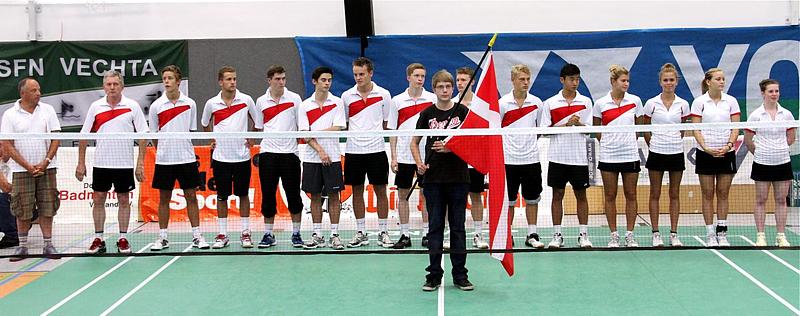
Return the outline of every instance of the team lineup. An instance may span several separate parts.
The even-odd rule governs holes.
[[[253,242],[250,215],[251,148],[257,140],[224,138],[211,141],[211,166],[216,180],[219,234],[208,243],[201,234],[199,210],[195,192],[201,184],[197,160],[191,139],[152,140],[156,150],[155,173],[144,175],[144,138],[135,147],[130,140],[97,139],[92,172],[94,238],[86,253],[106,253],[105,201],[112,188],[119,200],[117,250],[129,254],[132,248],[126,236],[131,213],[130,200],[136,184],[152,176],[150,185],[159,191],[158,217],[159,234],[149,250],[159,251],[169,247],[169,205],[175,183],[185,192],[194,248],[221,249],[230,245],[227,202],[231,195],[240,198],[239,239],[243,248],[270,248],[278,243],[273,232],[277,208],[276,194],[281,184],[292,221],[291,246],[306,249],[329,247],[336,250],[366,246],[372,241],[366,231],[365,182],[371,184],[376,197],[378,224],[377,245],[401,250],[412,246],[408,195],[417,191],[422,202],[422,245],[431,250],[424,291],[436,290],[444,272],[441,265],[442,249],[450,249],[454,284],[462,290],[472,290],[466,270],[466,207],[469,198],[474,231],[470,236],[474,248],[489,249],[483,235],[483,194],[487,178],[447,149],[443,137],[389,136],[389,155],[382,136],[348,137],[342,153],[338,138],[262,138],[257,163],[265,226],[261,241]],[[228,65],[218,70],[219,93],[206,102],[199,119],[204,132],[370,131],[459,128],[467,114],[474,95],[470,80],[475,70],[462,66],[454,75],[442,69],[431,76],[431,91],[425,90],[426,67],[413,62],[405,69],[409,87],[395,97],[372,80],[375,66],[364,56],[352,62],[355,85],[338,97],[330,92],[334,72],[328,67],[316,67],[309,79],[315,90],[306,100],[286,88],[286,69],[271,65],[266,73],[269,89],[256,100],[238,90],[236,70]],[[652,225],[652,246],[679,246],[680,185],[685,165],[682,137],[693,137],[696,142],[696,171],[700,183],[707,247],[730,246],[727,237],[728,195],[737,168],[733,149],[740,133],[737,129],[689,131],[615,132],[593,134],[600,144],[598,164],[603,184],[604,210],[609,230],[607,247],[639,247],[633,228],[638,214],[637,189],[640,166],[638,137],[643,137],[649,149],[647,163],[650,185],[648,209]],[[739,122],[740,106],[736,98],[725,93],[725,75],[720,68],[709,69],[702,81],[703,95],[689,102],[674,93],[681,76],[672,64],[665,64],[657,76],[663,92],[645,101],[628,92],[630,75],[626,68],[612,64],[609,70],[610,92],[594,101],[578,92],[581,70],[574,64],[565,64],[558,75],[563,89],[544,101],[531,93],[531,71],[527,65],[516,65],[509,69],[513,90],[498,99],[503,128],[514,128]],[[525,134],[502,135],[511,219],[518,198],[522,198],[527,222],[526,247],[563,248],[562,223],[567,182],[575,195],[579,231],[577,246],[590,249],[588,197],[590,161],[586,149],[590,134],[568,133],[547,135]],[[16,217],[20,240],[11,261],[21,261],[28,253],[28,232],[36,210],[45,244],[44,254],[56,259],[59,255],[52,243],[52,221],[58,209],[55,160],[59,144],[58,140],[3,140],[3,155],[8,161],[7,171],[0,175],[0,191],[10,194],[10,212]],[[124,77],[114,70],[103,75],[104,97],[91,104],[80,133],[172,133],[197,131],[198,110],[195,101],[179,90],[182,72],[172,64],[160,70],[165,93],[151,104],[148,117],[137,102],[124,96]],[[789,146],[795,141],[796,128],[745,128],[744,141],[754,156],[751,178],[755,183],[756,246],[790,246],[784,232],[787,219],[786,199],[792,180]],[[20,100],[3,115],[1,133],[44,133],[62,130],[53,107],[40,101],[40,84],[31,77],[19,81]],[[769,78],[759,84],[764,103],[748,115],[748,121],[794,121],[792,113],[779,104],[780,84]],[[537,232],[538,207],[545,182],[552,190],[553,237],[547,242]],[[357,231],[347,241],[339,233],[341,202],[338,193],[350,185]],[[392,241],[389,232],[389,172],[393,173],[398,192],[399,239]],[[664,238],[658,228],[662,181],[667,173],[670,231]],[[777,235],[769,243],[765,233],[766,203],[772,186]],[[312,226],[311,237],[301,237],[302,193],[310,195]],[[620,175],[625,202],[626,230],[623,236],[617,231],[616,200]],[[539,137],[549,137],[547,176],[543,177],[537,144]],[[86,140],[81,140],[75,176],[79,182],[86,178]],[[323,200],[327,205],[330,225],[327,238],[323,232]],[[449,222],[450,240],[444,238],[445,222]],[[298,142],[308,144],[301,152]]]

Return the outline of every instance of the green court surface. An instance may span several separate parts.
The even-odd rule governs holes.
[[[434,292],[422,292],[427,254],[383,254],[247,255],[72,258],[44,276],[0,299],[0,311],[5,315],[99,315],[108,313],[116,315],[437,315],[624,315],[800,315],[800,250],[719,250],[702,249],[668,251],[591,251],[527,252],[514,254],[516,274],[509,279],[499,263],[487,254],[469,254],[467,265],[475,291],[463,292],[453,287],[451,278],[446,274],[441,290]],[[174,242],[171,251],[189,250],[188,243]],[[687,247],[701,244],[693,236],[684,236]],[[605,238],[597,237],[595,243],[605,242]],[[239,246],[235,244],[228,248],[235,251]],[[144,244],[133,249],[144,249]]]

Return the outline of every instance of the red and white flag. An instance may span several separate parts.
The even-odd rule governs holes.
[[[506,179],[502,135],[466,136],[451,136],[446,141],[446,147],[481,173],[488,174],[489,180],[488,203],[489,209],[490,249],[510,249],[512,244],[511,227],[511,218],[508,209],[509,202]],[[460,128],[501,128],[501,118],[499,106],[499,96],[492,53],[490,51],[479,69],[483,70],[478,81],[475,95],[469,108],[470,110]],[[492,256],[501,261],[508,275],[512,276],[514,272],[513,253],[499,252],[491,252]]]

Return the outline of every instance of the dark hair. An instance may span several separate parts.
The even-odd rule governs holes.
[[[34,81],[36,80],[32,77],[28,76],[21,79],[18,84],[18,91],[21,96],[23,91],[23,90],[29,81],[34,80]],[[762,90],[763,92],[763,89]]]
[[[283,66],[277,65],[271,65],[267,70],[267,78],[271,79],[275,74],[281,74],[286,72]]]
[[[356,59],[355,59],[352,64],[353,66],[366,67],[368,72],[369,71],[373,71],[374,69],[374,65],[372,61],[369,58],[365,57],[360,57]]]
[[[465,74],[471,77],[472,76],[474,75],[474,69],[473,69],[470,67],[465,66],[463,67],[457,68],[456,72],[457,76],[459,74]]]
[[[774,84],[779,85],[781,84],[776,80],[774,79],[765,79],[759,82],[760,91],[762,92],[765,92],[768,85]]]
[[[569,76],[580,75],[580,70],[578,66],[574,64],[568,63],[561,68],[560,72],[560,76],[561,78],[565,78]]]
[[[236,73],[236,69],[234,67],[228,66],[224,66],[218,70],[218,80],[222,80],[224,78],[224,74],[230,72],[232,73]]]
[[[169,65],[161,69],[161,74],[163,77],[164,72],[172,72],[175,76],[177,81],[180,81],[182,78],[182,73],[179,67],[175,65]]]
[[[331,68],[324,66],[319,66],[321,67],[317,67],[312,73],[312,77],[311,75],[312,80],[318,80],[321,75],[327,73],[332,75],[330,76],[333,76],[333,72]]]

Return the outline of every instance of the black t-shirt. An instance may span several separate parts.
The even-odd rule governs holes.
[[[469,183],[469,174],[467,168],[467,164],[456,155],[452,153],[440,153],[431,151],[432,144],[437,140],[441,140],[445,137],[438,136],[434,137],[428,137],[425,148],[427,156],[427,163],[429,167],[424,176],[423,183]],[[421,112],[416,127],[418,129],[456,129],[462,124],[469,110],[464,105],[456,103],[450,110],[442,111],[435,106],[430,106]]]

